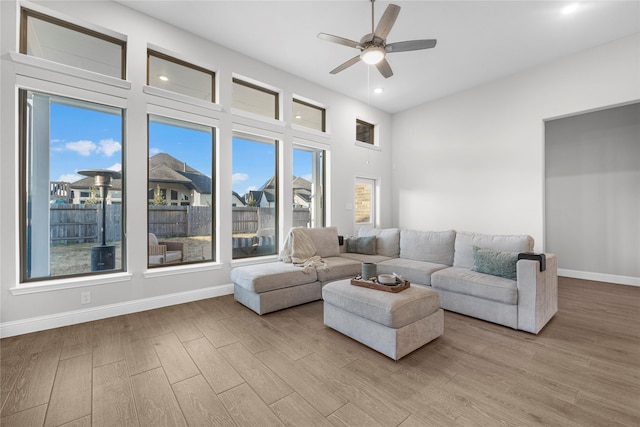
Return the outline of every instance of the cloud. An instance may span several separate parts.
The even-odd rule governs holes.
[[[257,191],[258,189],[258,187],[256,186],[249,186],[245,192],[245,194],[251,191]]]
[[[101,152],[107,156],[107,157],[111,157],[115,153],[121,151],[121,145],[119,142],[112,139],[106,139],[99,142],[100,147],[97,150],[97,152]]]
[[[69,142],[64,145],[67,150],[74,151],[83,156],[89,156],[97,148],[96,144],[91,141],[83,140],[73,142]]]
[[[304,175],[300,178],[302,178],[310,182],[312,182],[313,176],[311,173],[309,174]]]
[[[64,174],[59,176],[58,181],[73,183],[83,178],[85,178],[74,173],[69,173],[71,174]]]
[[[161,149],[157,148],[150,148],[149,151],[149,156],[153,156],[158,154],[162,152]]]
[[[235,184],[236,184],[247,181],[249,178],[248,174],[242,173],[236,173],[232,175],[232,183]]]
[[[110,166],[106,169],[114,171],[118,171],[118,172],[122,170],[122,164],[120,163],[116,163],[111,166]]]

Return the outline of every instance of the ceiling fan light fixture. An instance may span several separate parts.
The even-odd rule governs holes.
[[[386,52],[383,47],[377,46],[372,46],[367,48],[361,53],[360,57],[362,61],[369,65],[376,65],[385,58]]]

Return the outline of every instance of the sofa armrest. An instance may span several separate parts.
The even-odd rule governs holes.
[[[546,253],[546,271],[540,271],[538,261],[522,259],[517,261],[518,312],[518,329],[537,334],[558,311],[557,265],[557,260],[555,254]]]

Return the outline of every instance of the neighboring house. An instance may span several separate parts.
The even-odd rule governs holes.
[[[305,179],[301,177],[294,177],[292,182],[293,192],[293,208],[309,208],[311,204],[311,183]]]
[[[166,153],[159,153],[149,158],[149,176],[148,199],[151,204],[154,200],[155,192],[159,189],[163,198],[168,205],[181,206],[203,206],[212,205],[212,179],[181,161]]]
[[[242,197],[237,193],[234,191],[232,191],[232,207],[245,207],[245,202],[244,197]]]
[[[93,177],[86,177],[68,184],[70,195],[69,199],[71,204],[85,204],[87,201],[92,199],[101,201],[100,189],[94,186],[95,181]],[[107,193],[106,204],[117,204],[122,203],[122,179],[113,179],[112,186]]]

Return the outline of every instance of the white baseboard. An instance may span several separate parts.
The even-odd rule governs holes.
[[[582,271],[563,269],[558,268],[557,272],[559,276],[588,280],[612,283],[633,286],[640,286],[640,278],[636,277],[624,276]]]
[[[233,283],[224,285],[165,295],[79,310],[0,323],[0,338],[8,337],[86,322],[158,308],[204,299],[233,294]]]

